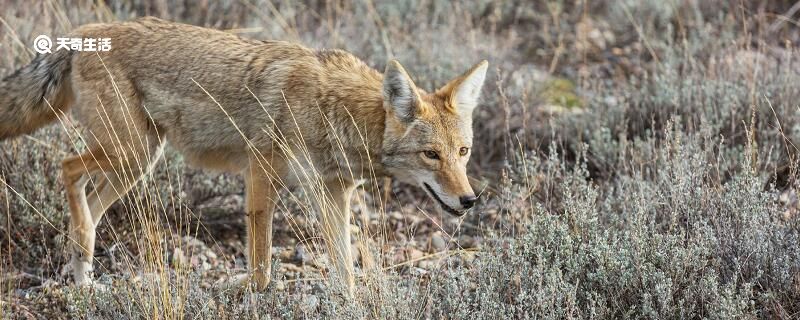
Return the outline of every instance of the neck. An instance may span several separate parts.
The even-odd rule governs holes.
[[[348,70],[336,70],[330,73],[319,100],[320,105],[326,105],[328,120],[333,131],[346,154],[351,166],[357,166],[373,172],[377,175],[383,175],[381,161],[381,156],[385,127],[385,110],[383,106],[382,83],[382,77],[380,73],[365,66]]]

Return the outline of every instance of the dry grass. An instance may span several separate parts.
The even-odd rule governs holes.
[[[797,3],[793,1],[748,2],[640,1],[504,1],[446,2],[428,0],[380,1],[222,1],[199,5],[177,0],[85,1],[47,1],[31,4],[0,0],[0,74],[9,74],[32,59],[29,43],[39,34],[60,34],[80,24],[150,15],[222,29],[248,37],[298,41],[310,46],[344,48],[380,70],[389,56],[405,62],[421,87],[432,88],[475,61],[488,58],[493,66],[475,122],[475,147],[469,173],[483,200],[467,219],[443,217],[418,190],[372,178],[353,200],[359,275],[355,300],[345,300],[331,277],[314,207],[328,207],[316,174],[306,172],[309,187],[283,192],[276,216],[273,282],[265,293],[220,289],[214,283],[245,270],[242,182],[238,177],[201,172],[184,166],[181,157],[167,148],[165,160],[108,213],[98,229],[96,276],[110,291],[77,291],[60,268],[68,262],[67,208],[59,177],[60,159],[85,149],[79,129],[67,118],[32,135],[0,143],[0,292],[0,313],[15,318],[545,318],[793,318],[800,315],[800,229],[796,174],[800,125]],[[285,154],[292,161],[303,161],[308,154]],[[275,142],[287,141],[274,131]]]

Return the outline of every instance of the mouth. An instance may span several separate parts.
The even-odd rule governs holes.
[[[464,213],[454,209],[446,204],[431,187],[427,183],[423,183],[423,184],[427,190],[432,196],[440,205],[444,210],[453,215],[456,216],[460,217],[464,215]]]

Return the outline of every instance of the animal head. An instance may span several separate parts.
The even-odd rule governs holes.
[[[465,169],[472,151],[472,113],[477,104],[489,64],[483,61],[474,66],[462,75],[452,80],[441,88],[430,94],[418,89],[402,66],[395,59],[388,63],[384,73],[383,84],[383,95],[386,118],[382,155],[382,163],[387,172],[401,181],[420,186],[447,212],[459,216],[476,203],[477,197],[468,180]]]

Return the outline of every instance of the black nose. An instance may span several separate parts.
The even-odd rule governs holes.
[[[469,195],[471,196],[461,196],[459,199],[462,206],[466,209],[472,208],[477,201],[477,197],[473,195]]]

